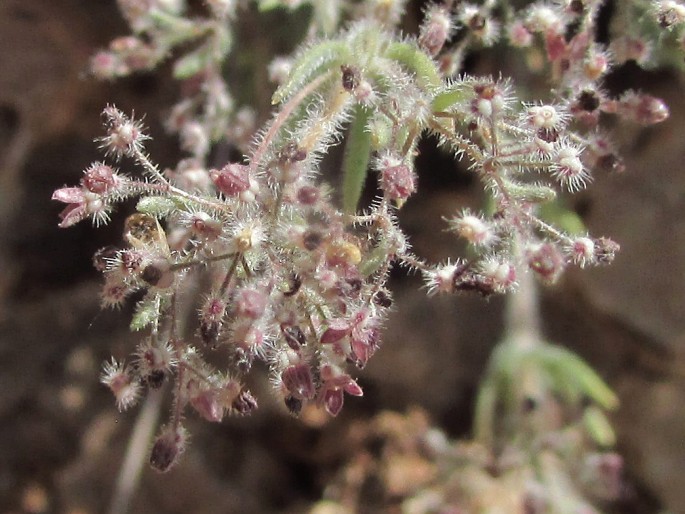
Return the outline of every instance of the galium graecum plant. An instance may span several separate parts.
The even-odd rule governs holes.
[[[78,186],[57,189],[52,198],[67,204],[58,226],[67,227],[88,218],[96,225],[104,224],[116,203],[137,197],[137,212],[126,220],[123,246],[100,249],[93,260],[105,278],[101,304],[116,308],[136,291],[142,291],[130,329],[150,331],[128,362],[113,360],[105,366],[102,380],[113,391],[120,409],[131,407],[145,391],[173,381],[172,417],[153,446],[151,463],[162,472],[170,468],[185,447],[184,414],[191,409],[207,421],[220,422],[227,413],[248,415],[258,404],[243,382],[256,360],[269,366],[275,393],[294,416],[307,404],[319,405],[335,417],[346,397],[363,395],[351,369],[363,367],[380,346],[382,326],[393,300],[386,286],[389,270],[396,264],[422,273],[428,293],[476,292],[484,296],[515,291],[522,273],[532,274],[548,285],[555,282],[568,265],[592,266],[611,262],[619,246],[610,239],[567,231],[539,214],[563,192],[577,192],[591,182],[593,170],[619,170],[623,167],[608,136],[598,128],[603,112],[647,126],[667,119],[669,109],[657,98],[631,90],[614,99],[601,86],[602,77],[621,59],[648,63],[649,44],[637,25],[621,36],[634,38],[608,47],[597,42],[596,27],[601,0],[536,2],[518,9],[499,1],[429,3],[417,36],[402,35],[397,29],[405,4],[399,0],[370,0],[363,2],[259,2],[263,9],[313,4],[309,36],[292,58],[276,58],[269,71],[280,83],[272,98],[277,109],[272,119],[245,144],[253,132],[250,110],[234,111],[222,65],[229,54],[232,29],[245,5],[227,0],[207,0],[205,11],[190,11],[183,0],[120,0],[120,6],[134,33],[92,58],[94,75],[110,78],[152,68],[176,49],[193,49],[176,58],[173,74],[185,84],[185,97],[172,109],[168,127],[181,133],[181,146],[193,156],[172,170],[161,170],[144,149],[149,137],[140,120],[110,105],[103,111],[106,135],[98,141],[108,160],[88,165]],[[466,161],[493,200],[489,213],[456,208],[445,227],[471,244],[473,257],[432,264],[415,255],[396,218],[417,188],[421,171],[414,168],[418,141],[431,133],[445,150]],[[466,50],[504,44],[546,57],[552,87],[548,98],[537,100],[518,96],[513,79],[457,75]],[[622,2],[619,11],[640,8],[671,35],[682,22],[664,12],[666,3],[679,13],[679,2]],[[320,181],[321,159],[343,139],[346,147],[340,169],[342,186],[338,192]],[[212,168],[206,163],[212,144],[219,140],[245,150],[244,159]],[[379,196],[370,206],[358,206],[367,174],[377,177]],[[183,308],[191,302],[198,314],[196,335],[190,338],[181,328]],[[227,354],[225,369],[217,369],[206,358],[215,351]],[[201,301],[191,297],[200,282],[210,284]]]

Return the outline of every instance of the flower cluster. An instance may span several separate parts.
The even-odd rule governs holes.
[[[127,218],[121,247],[102,248],[95,256],[95,265],[103,274],[102,306],[118,306],[136,291],[142,292],[130,328],[150,332],[128,363],[113,361],[104,368],[103,381],[114,392],[120,409],[132,406],[143,392],[173,380],[174,404],[171,419],[153,447],[151,463],[159,470],[168,470],[186,446],[182,417],[189,408],[208,421],[220,422],[227,413],[249,414],[258,404],[243,382],[256,361],[269,367],[275,393],[292,415],[313,404],[337,416],[346,396],[363,395],[349,369],[364,366],[380,345],[382,326],[393,301],[385,283],[395,263],[422,272],[429,293],[469,291],[487,295],[515,290],[521,273],[532,273],[544,283],[555,283],[568,265],[588,266],[611,262],[619,245],[555,223],[542,207],[555,204],[559,192],[576,192],[591,182],[593,170],[622,168],[609,139],[598,127],[601,112],[646,125],[666,120],[669,109],[655,97],[631,91],[613,99],[601,88],[601,79],[613,64],[610,50],[595,43],[596,17],[602,1],[535,2],[517,11],[496,8],[501,2],[430,4],[417,38],[402,37],[393,28],[405,7],[402,1],[365,1],[346,30],[308,42],[293,58],[274,62],[271,75],[280,82],[272,101],[280,107],[270,122],[255,136],[245,111],[229,129],[232,109],[220,68],[230,48],[229,25],[237,16],[233,1],[210,1],[205,19],[184,15],[184,1],[119,2],[136,36],[117,40],[93,59],[93,70],[98,76],[112,77],[152,67],[179,44],[194,41],[196,49],[176,62],[175,76],[193,86],[172,111],[170,127],[181,132],[183,146],[193,157],[161,172],[145,152],[146,135],[141,122],[110,106],[104,112],[106,135],[98,140],[107,157],[133,163],[142,173],[123,174],[101,161],[88,166],[79,186],[57,189],[52,198],[67,204],[59,225],[65,228],[87,218],[102,224],[117,202],[136,197],[138,212]],[[475,257],[433,265],[414,255],[397,221],[398,212],[416,191],[419,178],[414,162],[418,140],[429,132],[449,151],[466,160],[493,200],[489,212],[458,211],[447,222],[448,230],[468,242]],[[525,51],[536,46],[545,50],[556,97],[539,102],[517,96],[512,80],[455,76],[466,49],[504,40]],[[338,196],[318,178],[322,157],[343,138],[346,146],[340,169],[343,182]],[[244,160],[211,168],[205,160],[212,142],[223,139],[247,150]],[[369,173],[377,178],[379,197],[360,211],[360,196]],[[626,55],[640,61],[638,37],[623,43]],[[331,21],[314,12],[312,32],[324,33]],[[188,309],[199,313],[192,331],[182,329]],[[213,352],[222,352],[227,367],[219,369],[209,362]],[[293,2],[261,2],[263,9]],[[254,138],[249,149],[243,144],[249,134]]]

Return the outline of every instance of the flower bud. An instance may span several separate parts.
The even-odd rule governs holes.
[[[213,169],[209,171],[210,178],[220,192],[227,197],[235,197],[242,193],[247,192],[250,188],[250,183],[249,170],[248,166],[237,163],[229,163],[220,170]]]
[[[91,166],[84,171],[84,176],[81,181],[84,188],[93,193],[102,194],[113,188],[116,184],[116,176],[114,170],[109,166],[100,162],[94,162]]]
[[[169,470],[176,462],[185,449],[187,437],[184,428],[180,427],[175,430],[169,428],[165,429],[157,438],[154,443],[150,456],[150,465],[156,470],[163,473]]]
[[[444,46],[445,42],[449,39],[453,26],[452,22],[447,11],[442,7],[438,6],[434,6],[428,10],[424,23],[421,26],[418,42],[420,47],[425,50],[432,56],[436,56]]]
[[[264,314],[268,300],[268,296],[263,292],[256,289],[244,288],[237,293],[235,300],[235,309],[236,315],[253,319],[258,319]]]

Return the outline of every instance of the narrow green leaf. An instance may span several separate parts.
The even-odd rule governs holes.
[[[540,355],[547,366],[552,376],[563,376],[564,380],[575,384],[579,392],[588,397],[607,410],[615,409],[619,403],[617,396],[593,369],[578,356],[565,348],[555,345],[544,345],[539,348]]]
[[[371,251],[365,259],[359,264],[358,268],[360,273],[363,277],[367,277],[378,271],[388,260],[388,247],[383,243],[381,243]]]
[[[474,416],[474,425],[473,430],[475,439],[488,447],[492,447],[494,441],[496,413],[498,397],[498,390],[495,383],[491,380],[486,380],[481,385],[478,391]]]
[[[473,96],[471,91],[460,83],[451,85],[449,89],[436,95],[432,102],[432,108],[434,112],[442,112],[446,111],[453,106],[466,100]]]
[[[280,103],[316,77],[336,67],[341,65],[347,60],[349,52],[344,42],[338,41],[324,41],[306,50],[296,61],[286,82],[277,89],[272,98],[272,104]]]
[[[149,295],[137,303],[136,307],[136,311],[133,316],[130,325],[130,330],[134,331],[138,331],[142,330],[156,321],[160,314],[160,301],[157,295]]]
[[[371,149],[371,136],[366,127],[370,112],[359,104],[355,109],[353,120],[350,127],[346,144],[343,165],[343,207],[346,212],[351,214],[355,212],[362,192],[367,173]]]
[[[428,88],[438,88],[442,83],[441,77],[436,64],[430,57],[416,46],[412,44],[404,42],[395,42],[388,45],[385,54],[386,57],[396,61],[415,74],[418,82],[421,87]]]
[[[558,200],[541,206],[539,210],[540,218],[561,229],[565,232],[571,235],[581,235],[587,232],[585,225],[581,217],[575,212],[564,205],[564,202]]]
[[[158,218],[162,218],[168,215],[175,210],[177,206],[175,201],[169,198],[158,196],[148,196],[140,199],[137,204],[136,209],[139,212],[151,215]]]
[[[174,78],[181,80],[187,79],[196,75],[202,72],[212,64],[212,57],[210,53],[210,50],[205,44],[198,49],[183,56],[176,61],[173,68],[173,74]]]
[[[549,202],[555,199],[557,195],[556,191],[551,187],[541,184],[526,184],[509,180],[505,180],[507,190],[512,197],[522,201],[539,204]]]
[[[612,426],[605,414],[597,406],[589,406],[584,410],[583,417],[583,424],[588,433],[597,444],[604,447],[611,447],[615,445],[616,441],[616,436]]]

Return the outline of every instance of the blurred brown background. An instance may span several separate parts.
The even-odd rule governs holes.
[[[155,138],[148,150],[161,165],[173,165],[177,155],[175,140],[164,135],[160,117],[178,93],[166,72],[108,83],[95,83],[86,73],[88,56],[115,36],[128,33],[113,0],[0,0],[0,512],[104,512],[137,409],[119,415],[108,392],[98,384],[99,364],[111,354],[123,356],[133,349],[136,336],[127,333],[128,312],[99,312],[98,278],[89,261],[96,248],[119,241],[123,213],[116,216],[110,228],[94,230],[86,223],[67,230],[57,229],[57,214],[62,208],[49,198],[55,188],[76,182],[84,166],[101,157],[91,139],[101,133],[99,112],[107,102],[143,114]],[[591,188],[573,200],[594,235],[607,235],[621,243],[622,250],[613,267],[568,274],[560,285],[544,294],[545,329],[550,339],[570,345],[599,370],[621,396],[622,406],[614,417],[633,495],[620,512],[685,513],[685,326],[685,118],[681,79],[666,72],[648,74],[632,70],[614,78],[623,87],[634,84],[666,98],[673,112],[670,121],[650,129],[623,127],[617,130],[628,168],[625,174],[597,177]],[[396,309],[386,331],[385,344],[359,378],[367,396],[349,401],[339,418],[319,425],[290,419],[261,384],[261,408],[252,418],[228,420],[216,426],[189,419],[192,443],[180,466],[164,476],[146,470],[132,512],[195,513],[236,512],[301,512],[321,495],[325,485],[347,457],[345,443],[351,429],[382,409],[404,410],[413,405],[423,406],[433,422],[455,438],[468,435],[474,390],[501,327],[502,301],[464,297],[426,299],[417,277],[395,277]],[[443,236],[440,218],[466,203],[476,205],[477,185],[432,149],[429,141],[420,158],[438,177],[421,177],[422,194],[408,203],[402,221],[413,237],[416,253],[437,260],[450,255],[455,242]]]

